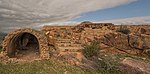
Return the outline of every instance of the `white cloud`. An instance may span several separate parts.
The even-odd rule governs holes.
[[[70,20],[75,18],[80,17],[81,14],[84,13],[92,11],[94,11],[109,8],[115,7],[121,5],[126,4],[137,1],[138,0],[0,0],[0,27],[3,28],[11,27],[13,23],[14,24],[17,24],[14,26],[25,27],[27,26],[27,24],[37,23],[54,22],[61,22]],[[9,26],[6,27],[2,27],[5,25],[4,24]],[[2,31],[1,29],[0,31]]]
[[[133,25],[144,24],[150,24],[150,16],[143,16],[139,17],[133,17],[120,19],[107,20],[99,21],[96,22],[108,22],[116,24],[123,24],[128,25],[135,24]]]

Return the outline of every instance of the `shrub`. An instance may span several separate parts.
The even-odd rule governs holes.
[[[83,55],[87,58],[93,57],[94,56],[98,56],[100,47],[99,44],[99,42],[94,40],[95,41],[92,41],[90,45],[85,45],[85,46],[82,50]]]
[[[122,74],[118,67],[117,66],[116,62],[114,62],[114,60],[110,58],[104,59],[106,58],[100,58],[102,59],[98,61],[98,67],[99,65],[98,69],[98,73],[99,72],[102,74]]]
[[[118,28],[117,32],[120,32],[124,34],[129,34],[130,32],[130,30],[126,27],[128,26],[123,25],[125,26],[121,25],[119,29]]]

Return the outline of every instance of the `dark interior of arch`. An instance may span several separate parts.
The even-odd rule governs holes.
[[[11,57],[19,58],[31,55],[39,55],[40,51],[39,53],[39,43],[36,37],[33,35],[29,33],[20,33],[19,35],[15,36],[16,37],[11,40],[7,49],[7,54],[10,58]],[[28,57],[31,58],[35,56],[30,56],[32,57]]]

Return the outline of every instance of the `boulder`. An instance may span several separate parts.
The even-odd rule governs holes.
[[[150,57],[150,49],[146,49],[146,51],[145,49],[143,53]]]
[[[120,49],[130,49],[128,41],[128,35],[119,33],[120,32],[112,32],[114,33],[109,33],[103,36],[104,37],[99,40],[103,42],[101,43],[103,43],[110,46]]]
[[[150,74],[150,64],[146,63],[142,61],[137,60],[130,58],[126,58],[122,61],[121,61],[119,66],[121,70],[122,71],[126,73],[124,74]]]
[[[140,34],[142,35],[130,35],[129,38],[129,43],[130,47],[142,50],[150,49],[150,36],[148,35]]]

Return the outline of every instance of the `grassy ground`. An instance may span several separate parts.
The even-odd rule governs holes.
[[[115,55],[110,53],[101,53],[99,57],[99,67],[98,71],[102,74],[124,74],[119,70],[118,65],[121,57],[119,55]]]
[[[78,67],[70,65],[60,61],[54,59],[38,61],[35,61],[31,63],[18,64],[12,63],[14,64],[9,64],[5,65],[0,63],[0,74],[124,74],[119,70],[118,65],[120,61],[121,60],[128,57],[143,61],[144,58],[144,62],[150,62],[150,59],[147,58],[141,55],[122,54],[121,53],[119,54],[113,54],[109,52],[101,52],[99,56],[99,65],[98,63],[99,67],[98,70],[92,71],[90,71],[84,70]]]
[[[142,61],[146,63],[150,63],[150,58],[147,57],[141,54],[137,54],[135,55],[124,53],[125,54],[121,53],[115,54],[108,52],[101,52],[99,58],[102,60],[99,61],[100,63],[99,71],[103,74],[125,74],[121,72],[118,67],[119,66],[119,62],[126,58],[132,58],[137,60]],[[116,50],[115,48],[114,51]]]
[[[98,74],[98,73],[93,71],[93,72],[83,70],[77,67],[69,65],[65,63],[55,60],[45,60],[41,61],[36,61],[31,63],[19,64],[11,64],[3,65],[5,64],[0,64],[0,74]]]

